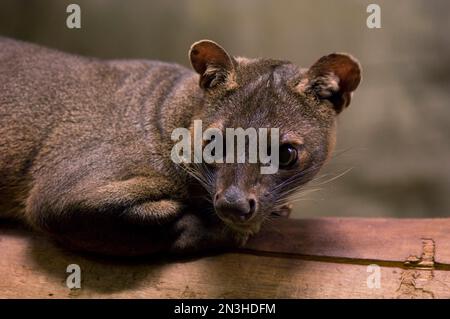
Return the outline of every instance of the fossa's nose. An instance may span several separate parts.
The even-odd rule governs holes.
[[[255,212],[256,208],[256,201],[253,196],[249,196],[236,186],[229,186],[226,190],[222,192],[216,193],[214,203],[217,214],[221,217],[237,223],[242,223],[247,221],[251,219]]]

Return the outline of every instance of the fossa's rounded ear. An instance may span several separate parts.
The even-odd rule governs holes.
[[[301,92],[314,92],[318,98],[328,100],[333,106],[337,113],[339,113],[350,104],[352,93],[358,86],[361,80],[361,68],[359,62],[350,55],[341,53],[333,53],[321,58],[309,68],[305,76],[295,88]]]
[[[210,40],[201,40],[193,44],[190,49],[189,54],[190,61],[193,68],[200,76],[200,86],[204,89],[212,88],[220,84],[226,83],[234,72],[234,68],[233,61],[229,54],[218,44]]]

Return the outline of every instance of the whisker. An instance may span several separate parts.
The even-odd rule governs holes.
[[[313,186],[319,186],[324,185],[336,180],[337,179],[345,175],[350,172],[353,168],[353,167],[347,169],[346,170],[338,175],[331,178],[330,179],[320,183],[321,184],[316,184]]]

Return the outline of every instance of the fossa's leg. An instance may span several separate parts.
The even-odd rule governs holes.
[[[174,235],[170,226],[180,217],[184,208],[181,200],[171,194],[177,194],[176,189],[170,181],[164,177],[156,176],[135,177],[120,181],[97,181],[85,179],[70,186],[64,185],[56,189],[50,181],[37,181],[32,190],[26,204],[26,217],[31,225],[51,235],[64,245],[68,245],[76,249],[116,255],[135,255],[155,252],[167,249]]]
[[[60,192],[53,188],[47,187],[48,183],[36,183],[27,201],[26,214],[29,222],[38,229],[48,233],[62,244],[78,250],[95,252],[113,255],[139,255],[167,251],[178,254],[190,253],[239,245],[245,240],[229,231],[213,213],[205,214],[200,211],[190,213],[183,200],[174,196],[181,193],[168,178],[156,174],[155,176],[136,177],[121,181],[103,182],[84,180],[78,184],[68,188],[62,187]]]

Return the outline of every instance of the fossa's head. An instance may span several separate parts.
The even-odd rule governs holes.
[[[314,176],[329,157],[335,143],[335,124],[337,115],[350,104],[352,93],[361,81],[361,69],[359,63],[347,54],[334,53],[321,58],[308,69],[301,68],[289,62],[269,59],[250,59],[230,56],[220,45],[208,40],[193,43],[189,53],[191,63],[195,71],[200,75],[199,84],[205,94],[206,106],[201,117],[204,130],[208,128],[219,128],[226,137],[225,128],[279,128],[279,171],[274,174],[261,174],[260,168],[261,164],[255,163],[213,164],[201,170],[217,214],[232,229],[244,234],[249,234],[258,231],[262,222],[271,214],[280,210],[288,201],[288,197]]]

